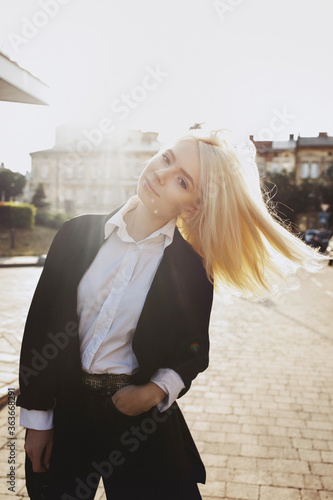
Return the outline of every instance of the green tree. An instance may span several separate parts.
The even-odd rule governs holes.
[[[306,179],[298,186],[295,195],[294,206],[298,213],[307,213],[321,210],[320,209],[320,201],[321,197],[320,195],[321,187],[317,181],[310,181]]]
[[[46,200],[46,195],[44,189],[43,183],[39,183],[32,198],[31,202],[36,208],[41,209],[46,209],[49,207],[49,203]]]
[[[14,172],[9,169],[0,169],[0,199],[6,198],[3,200],[6,201],[15,200],[17,196],[21,195],[23,191],[26,181],[25,176],[17,172]]]
[[[266,178],[263,181],[264,190],[269,200],[269,204],[280,218],[285,221],[295,222],[296,218],[298,212],[295,211],[295,196],[298,188],[295,186],[294,175],[283,170],[281,173],[272,173]]]
[[[333,181],[333,164],[331,163],[328,167],[326,173],[326,177],[331,181]]]
[[[301,184],[296,185],[294,175],[283,171],[280,173],[272,173],[263,180],[264,189],[270,199],[270,204],[281,219],[288,222],[295,223],[298,215],[321,211],[321,203],[328,203],[330,206],[330,218],[329,225],[332,226],[333,192],[333,183],[325,184],[317,180],[311,180],[307,179],[303,180]]]
[[[331,228],[333,227],[333,183],[330,184],[322,187],[322,190],[321,197],[322,195],[321,202],[325,204],[329,204],[330,206],[328,210],[329,214],[328,226]]]

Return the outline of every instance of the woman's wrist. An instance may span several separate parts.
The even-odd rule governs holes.
[[[152,407],[155,406],[163,400],[167,395],[165,391],[161,389],[158,385],[153,382],[149,381],[145,386],[148,392],[148,397]]]

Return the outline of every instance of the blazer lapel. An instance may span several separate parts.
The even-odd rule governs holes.
[[[91,221],[83,221],[79,231],[78,237],[68,263],[68,267],[70,274],[71,283],[76,288],[84,273],[88,269],[105,240],[104,235],[105,224],[109,218],[113,216],[119,209],[119,208],[106,215],[93,215]]]

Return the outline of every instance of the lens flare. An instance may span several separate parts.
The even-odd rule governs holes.
[[[198,343],[192,343],[190,346],[190,350],[195,353],[197,353],[198,352],[200,347]]]

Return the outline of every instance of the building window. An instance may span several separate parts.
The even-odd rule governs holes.
[[[112,200],[110,192],[107,190],[105,191],[104,192],[103,201],[105,206],[109,206],[111,204],[111,200]]]
[[[319,164],[317,163],[313,163],[311,164],[311,168],[310,177],[313,179],[317,179],[319,176]]]
[[[64,172],[64,176],[66,179],[70,179],[73,178],[73,168],[71,167],[66,167]]]
[[[41,172],[41,176],[43,179],[47,179],[49,175],[49,168],[48,164],[44,164],[43,166],[42,164]]]
[[[111,175],[110,169],[110,165],[106,164],[104,170],[104,179],[110,179]]]
[[[133,164],[131,160],[128,160],[124,162],[123,174],[123,178],[127,179],[131,179],[133,176]]]
[[[80,206],[84,204],[84,194],[83,190],[79,189],[78,191],[77,189],[76,196],[76,200],[78,205]]]
[[[84,177],[84,167],[82,166],[78,166],[76,169],[76,175],[77,179],[83,179]]]
[[[136,186],[126,186],[125,188],[124,186],[122,190],[123,194],[123,200],[128,200],[128,199],[136,194]]]
[[[302,163],[301,166],[300,177],[303,179],[305,179],[309,177],[310,171],[309,167],[309,163]]]
[[[72,200],[65,199],[65,212],[69,214],[74,214],[75,212],[75,202]]]
[[[92,168],[91,174],[91,178],[94,179],[98,179],[100,176],[100,168],[97,166],[96,166]]]
[[[73,193],[71,189],[66,189],[65,194],[65,198],[66,200],[70,200],[73,199]]]
[[[271,167],[271,173],[275,174],[280,173],[281,173],[281,166],[279,162],[272,162]]]
[[[134,177],[135,179],[139,179],[145,167],[145,163],[141,162],[135,166],[135,170]]]

